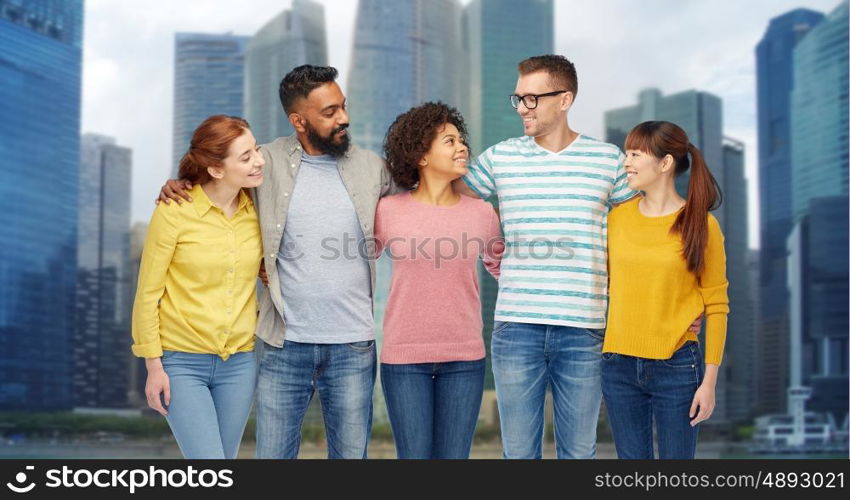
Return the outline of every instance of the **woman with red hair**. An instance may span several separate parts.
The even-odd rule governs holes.
[[[262,184],[264,160],[247,123],[241,118],[216,115],[208,118],[195,130],[189,149],[180,162],[180,177],[192,181],[193,204],[158,204],[151,219],[143,252],[132,320],[133,354],[145,358],[148,373],[145,392],[150,407],[165,416],[184,457],[192,459],[235,458],[251,407],[256,379],[256,363],[253,351],[256,320],[256,281],[262,257],[262,247],[257,215],[246,189]]]

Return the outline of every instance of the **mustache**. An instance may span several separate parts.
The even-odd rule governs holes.
[[[347,123],[339,126],[332,130],[330,135],[332,136],[335,135],[340,132],[347,129],[350,125]]]

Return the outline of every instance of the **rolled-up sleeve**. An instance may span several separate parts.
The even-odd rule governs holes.
[[[132,317],[132,351],[135,356],[149,358],[160,357],[162,353],[160,334],[159,302],[164,293],[167,273],[176,247],[178,233],[176,220],[177,216],[176,207],[160,203],[152,215],[143,250]]]

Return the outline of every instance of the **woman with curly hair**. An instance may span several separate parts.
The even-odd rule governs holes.
[[[381,356],[381,382],[399,458],[440,459],[468,459],[483,394],[485,359],[477,269],[478,256],[482,257],[488,270],[496,277],[503,244],[498,216],[492,206],[481,200],[463,196],[453,190],[452,181],[466,175],[469,153],[465,123],[457,110],[441,103],[426,103],[401,114],[389,128],[384,146],[388,167],[396,184],[411,191],[384,198],[378,204],[375,220],[375,233],[378,255],[385,249],[392,260],[393,273],[383,327],[384,338]]]

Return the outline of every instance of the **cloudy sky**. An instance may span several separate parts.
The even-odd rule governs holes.
[[[754,50],[770,19],[798,6],[828,12],[838,4],[838,0],[577,0],[555,0],[556,52],[566,55],[577,65],[581,92],[571,113],[571,127],[589,135],[603,139],[603,111],[634,104],[639,90],[655,86],[665,94],[691,89],[709,91],[724,99],[724,134],[744,141],[747,148],[746,168],[751,196],[750,222],[751,246],[756,246],[756,140]],[[250,35],[292,2],[285,0],[86,0],[85,21],[82,130],[114,136],[121,145],[133,148],[132,221],[147,221],[153,209],[153,200],[170,171],[172,121],[174,32],[183,31]],[[353,0],[317,0],[325,5],[330,64],[340,69],[342,88],[346,88],[357,2]]]

